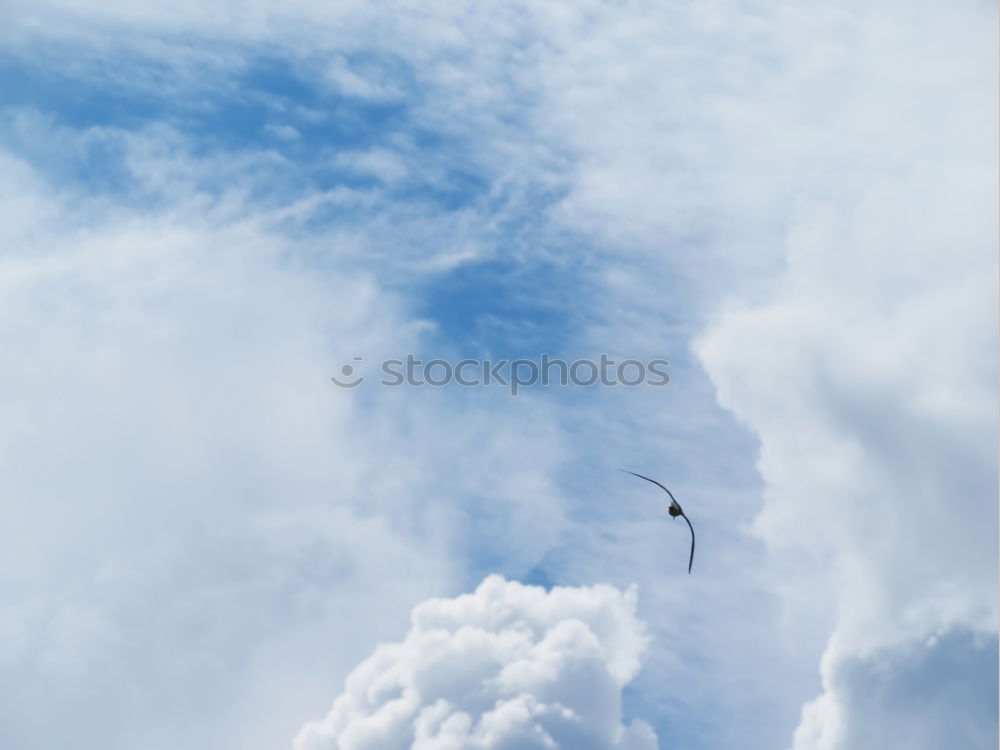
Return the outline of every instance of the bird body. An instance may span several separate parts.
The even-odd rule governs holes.
[[[691,535],[691,544],[688,571],[690,574],[693,563],[693,558],[695,546],[695,535],[692,524],[680,505],[676,500],[670,490],[658,481],[652,479],[628,470],[620,469],[624,472],[643,479],[656,485],[665,491],[670,498],[670,504],[668,507],[668,512],[670,516],[675,518],[679,516],[683,517],[689,527]]]

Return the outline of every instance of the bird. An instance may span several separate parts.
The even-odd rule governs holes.
[[[620,468],[621,471],[643,479],[656,485],[665,491],[669,496],[671,501],[668,510],[669,515],[675,518],[679,516],[683,517],[689,527],[691,534],[691,544],[688,571],[690,575],[693,563],[693,559],[695,547],[695,535],[692,524],[675,498],[669,489],[658,481],[634,472]]]

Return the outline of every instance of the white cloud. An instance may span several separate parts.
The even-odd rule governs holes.
[[[768,295],[746,302],[732,301],[696,347],[725,406],[758,435],[765,502],[751,529],[771,549],[776,583],[787,609],[822,611],[833,601],[829,638],[821,665],[823,695],[806,706],[795,740],[795,750],[829,750],[885,746],[865,729],[880,726],[879,737],[905,747],[933,747],[956,723],[976,727],[964,747],[994,747],[993,719],[966,695],[994,671],[985,660],[963,659],[961,669],[928,670],[924,682],[941,681],[932,702],[906,691],[904,676],[920,658],[921,644],[945,631],[996,636],[996,542],[996,176],[982,156],[995,148],[986,124],[996,124],[984,39],[968,32],[972,11],[967,8],[936,24],[897,26],[884,49],[869,50],[880,74],[901,83],[914,75],[881,56],[914,57],[929,28],[949,53],[918,76],[933,83],[917,92],[904,89],[877,102],[880,86],[859,80],[836,115],[844,126],[885,137],[875,149],[851,136],[828,141],[855,173],[831,178],[836,189],[807,188],[811,197],[795,200],[786,220],[785,271],[776,277]],[[899,122],[893,114],[920,110],[920,128],[892,133]],[[886,35],[877,16],[857,25],[862,38]],[[806,564],[810,573],[782,581],[781,571]],[[827,163],[827,155],[810,155],[818,163]],[[837,66],[852,64],[837,53]]]
[[[426,601],[413,610],[411,630],[402,642],[382,645],[348,677],[344,691],[325,718],[304,726],[295,743],[296,750],[421,750],[531,748],[650,750],[657,748],[655,734],[641,721],[621,724],[621,690],[637,674],[647,638],[643,624],[635,618],[636,589],[623,592],[609,586],[540,588],[507,581],[496,575],[486,578],[473,594]]]
[[[266,135],[282,141],[294,141],[300,139],[301,135],[299,131],[295,127],[288,124],[267,123],[261,131]]]
[[[761,584],[776,596],[778,612],[758,637],[769,640],[777,630],[791,643],[828,641],[821,669],[826,705],[859,706],[864,681],[841,679],[842,665],[860,659],[903,671],[905,661],[884,658],[943,629],[996,630],[996,435],[995,429],[996,261],[996,101],[995,10],[967,2],[945,9],[926,3],[878,5],[845,3],[834,6],[753,5],[723,15],[702,3],[694,20],[675,7],[672,18],[610,13],[592,27],[563,26],[565,56],[543,69],[547,86],[539,116],[576,151],[574,182],[561,208],[567,221],[587,227],[630,260],[607,263],[617,314],[599,334],[654,338],[683,323],[686,303],[708,322],[708,331],[695,348],[726,406],[759,438],[764,506],[750,529],[768,548]],[[875,720],[879,707],[868,713],[841,710],[845,741],[835,740],[836,711],[816,747],[857,747],[858,727]],[[983,727],[983,714],[943,690],[949,709]],[[979,685],[988,659],[979,670],[952,673],[950,679]],[[884,709],[886,723],[901,729],[908,712]],[[721,514],[708,533],[725,533]],[[798,748],[814,748],[800,731]],[[665,294],[661,284],[683,275]],[[773,680],[776,703],[784,687]]]
[[[416,349],[422,328],[334,236],[323,243],[325,266],[306,263],[299,241],[274,228],[290,207],[253,204],[244,196],[271,157],[251,152],[207,162],[192,159],[178,134],[159,130],[145,133],[102,132],[124,155],[140,191],[156,191],[154,205],[82,190],[71,181],[55,187],[29,165],[5,152],[0,205],[11,250],[0,261],[0,343],[12,364],[0,372],[0,387],[19,395],[0,408],[4,515],[0,551],[6,593],[0,604],[0,673],[5,684],[18,684],[0,720],[0,745],[54,748],[76,739],[110,748],[197,746],[276,747],[323,705],[328,680],[399,628],[413,602],[454,585],[473,507],[487,501],[496,512],[475,522],[485,548],[515,538],[503,558],[520,570],[533,565],[561,524],[560,498],[547,475],[560,458],[561,433],[543,408],[531,410],[531,424],[472,394],[462,404],[428,392],[349,394],[335,389],[326,378],[359,350],[372,358]],[[65,129],[48,142],[71,153],[93,135]],[[225,187],[221,194],[201,188],[212,173]],[[456,462],[471,470],[453,477]]]
[[[803,750],[866,747],[852,742],[854,713],[836,707],[859,700],[852,691],[865,685],[840,678],[845,662],[862,659],[881,664],[885,651],[924,640],[939,630],[960,626],[984,633],[994,632],[996,613],[994,376],[984,356],[995,340],[995,306],[993,237],[988,208],[981,206],[977,237],[956,250],[947,269],[938,263],[938,235],[964,218],[969,194],[941,177],[940,193],[903,211],[894,201],[914,199],[901,184],[882,194],[880,211],[864,212],[847,228],[833,229],[825,218],[813,215],[790,239],[791,269],[778,302],[728,313],[704,339],[699,350],[719,389],[720,400],[760,435],[760,470],[766,482],[764,507],[752,527],[773,551],[777,562],[812,558],[813,572],[787,601],[824,609],[828,593],[835,596],[833,630],[821,668],[826,696],[808,708],[795,746]],[[890,224],[897,245],[908,249],[904,266],[871,246]],[[834,254],[855,273],[843,275],[819,266]],[[885,713],[881,722],[910,722],[907,712]],[[947,714],[962,716],[969,707],[961,702],[948,702]],[[829,592],[809,591],[817,578],[829,576]],[[975,670],[949,675],[950,680],[978,680]],[[933,351],[936,368],[926,367]],[[966,224],[963,236],[977,232]]]
[[[997,642],[993,634],[978,634],[959,628],[944,631],[923,641],[915,640],[899,648],[887,649],[866,657],[845,658],[830,667],[827,693],[806,705],[795,739],[796,747],[830,750],[846,748],[863,750],[895,746],[924,750],[935,750],[942,747],[993,748],[997,742],[995,715],[998,696],[995,670],[983,667],[997,661]]]
[[[342,56],[335,56],[329,61],[326,72],[329,82],[344,96],[373,101],[390,101],[400,99],[402,94],[397,85],[391,82],[391,74],[381,71],[377,66],[352,64]]]
[[[344,151],[337,154],[332,161],[335,166],[364,175],[370,175],[384,182],[389,183],[397,182],[407,176],[408,171],[405,161],[395,152],[380,148],[375,148],[364,151]]]

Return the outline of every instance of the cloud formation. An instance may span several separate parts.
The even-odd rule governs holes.
[[[92,129],[47,131],[43,120],[31,120],[37,140],[70,154],[98,136],[125,156],[135,188],[126,198],[65,181],[55,183],[25,159],[0,150],[0,215],[10,251],[0,258],[0,342],[13,364],[0,372],[0,386],[19,395],[0,406],[4,511],[0,564],[6,593],[0,604],[0,678],[19,687],[0,710],[0,745],[58,748],[77,736],[109,748],[213,745],[265,748],[287,743],[304,719],[322,708],[329,674],[343,674],[379,640],[397,632],[413,602],[450,586],[468,538],[467,508],[490,496],[493,515],[476,517],[477,530],[490,539],[514,539],[529,568],[559,524],[558,497],[543,466],[558,457],[559,431],[539,409],[530,427],[471,398],[462,409],[435,393],[383,394],[375,406],[331,387],[327,375],[353,354],[414,350],[421,328],[367,271],[342,260],[351,247],[332,238],[324,247],[331,269],[302,261],[302,244],[277,227],[288,206],[261,206],[246,197],[256,179],[241,170],[266,168],[268,157],[251,149],[229,166],[190,156],[187,139],[168,129],[139,133]],[[220,196],[204,186],[205,171],[213,168],[227,186]],[[451,476],[455,461],[473,469],[459,478]],[[66,722],[46,719],[53,705]],[[514,517],[521,530],[503,530]]]
[[[834,750],[882,745],[859,743],[865,727],[880,722],[886,735],[908,737],[916,714],[927,727],[919,744],[895,742],[906,747],[932,747],[944,728],[967,722],[978,729],[968,747],[995,747],[995,719],[984,722],[980,704],[964,700],[970,688],[996,682],[995,659],[962,659],[963,669],[944,669],[948,659],[926,659],[921,644],[951,632],[951,649],[936,645],[937,653],[993,650],[975,639],[996,637],[996,284],[996,175],[982,156],[993,147],[982,124],[996,119],[985,109],[987,74],[973,65],[936,69],[953,92],[936,129],[926,127],[915,140],[937,139],[914,171],[897,169],[899,155],[889,149],[872,152],[858,168],[868,179],[856,189],[800,201],[788,219],[784,248],[786,265],[764,300],[733,301],[696,345],[721,402],[760,437],[759,471],[766,482],[763,507],[751,529],[772,551],[774,584],[789,612],[824,611],[832,603],[831,626],[821,666],[823,695],[806,706],[795,740],[795,750]],[[945,683],[934,712],[921,712],[915,698],[905,707],[863,702],[875,692],[906,696],[905,673],[920,672],[931,682]],[[924,32],[911,28],[899,36],[910,43]],[[967,57],[977,61],[985,48],[978,45]]]
[[[382,645],[351,673],[327,717],[304,726],[295,743],[296,750],[499,750],[516,748],[546,750],[656,750],[656,735],[640,720],[622,724],[621,689],[638,673],[647,638],[644,625],[636,618],[636,589],[622,592],[610,586],[556,587],[549,592],[491,575],[472,593],[452,599],[431,599],[414,608],[410,632],[402,642]]]

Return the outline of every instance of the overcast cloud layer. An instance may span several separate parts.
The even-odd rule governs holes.
[[[770,748],[995,747],[997,742],[997,324],[997,9],[981,2],[503,3],[135,3],[8,2],[0,70],[0,378],[0,690],[0,746],[15,748],[303,748],[421,747]],[[672,383],[665,389],[534,390],[335,388],[327,378],[360,354],[366,366],[411,352],[426,356],[669,358]],[[686,574],[687,527],[666,517],[662,492],[617,471],[620,466],[666,480],[694,520],[700,537],[692,576]]]

